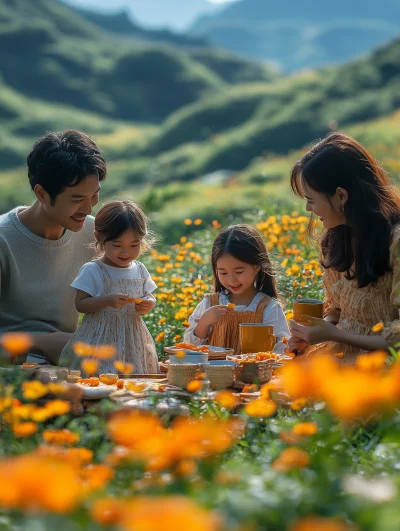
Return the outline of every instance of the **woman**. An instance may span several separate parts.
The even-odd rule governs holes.
[[[344,353],[344,362],[354,363],[356,356],[362,351],[386,350],[400,342],[400,194],[391,184],[387,175],[365,148],[352,138],[340,133],[333,133],[314,146],[294,166],[291,176],[292,190],[307,201],[306,210],[312,213],[309,229],[311,235],[315,217],[319,218],[324,226],[325,232],[320,242],[321,252],[321,263],[325,270],[324,282],[326,291],[324,310],[324,319],[312,319],[313,326],[303,326],[294,321],[290,322],[292,335],[288,348],[298,352],[317,353],[321,352]],[[377,323],[383,323],[377,327],[373,328]],[[316,348],[309,346],[319,344]]]

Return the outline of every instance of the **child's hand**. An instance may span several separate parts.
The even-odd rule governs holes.
[[[213,306],[209,308],[209,309],[205,311],[200,319],[199,323],[202,322],[206,326],[211,326],[221,321],[225,316],[228,312],[233,311],[225,305],[216,305],[218,306]]]
[[[130,299],[128,295],[120,293],[116,293],[116,294],[107,295],[108,299],[108,305],[113,308],[118,309],[122,308],[123,307],[130,302]]]
[[[152,298],[153,299],[142,299],[142,303],[137,303],[135,304],[137,313],[140,315],[144,315],[148,313],[154,308],[156,304],[156,300]]]

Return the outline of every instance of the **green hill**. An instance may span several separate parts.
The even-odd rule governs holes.
[[[334,2],[320,2],[316,0],[304,0],[298,3],[291,0],[243,0],[233,3],[216,13],[199,18],[191,28],[190,35],[205,38],[213,44],[248,57],[277,62],[285,71],[293,71],[306,68],[313,68],[346,61],[368,52],[393,38],[399,33],[400,13],[400,3],[396,0],[366,0],[362,2],[342,0]]]
[[[202,59],[198,61],[184,50],[163,44],[149,43],[132,39],[119,39],[101,30],[68,7],[51,0],[0,0],[0,68],[3,84],[27,96],[55,103],[60,103],[118,119],[151,122],[158,122],[182,106],[195,102],[209,92],[221,93],[229,82],[224,70],[230,67],[231,57],[225,54],[226,59],[218,53],[214,59],[212,49],[204,53],[209,60]],[[271,69],[242,60],[236,62],[237,78],[241,77],[239,70],[243,69],[243,78],[253,75],[255,80],[266,80],[272,78]]]

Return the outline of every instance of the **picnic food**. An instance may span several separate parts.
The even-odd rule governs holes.
[[[130,298],[130,300],[129,298],[130,302],[135,302],[133,303],[139,304],[143,302],[143,299],[141,298]]]
[[[235,308],[235,304],[231,303],[228,303],[227,307],[229,308],[227,309],[233,309]]]
[[[188,343],[178,343],[173,347],[181,349],[185,349],[199,352],[208,353],[209,351],[209,347],[205,346],[196,346],[192,344]]]
[[[87,385],[91,387],[95,387],[99,386],[100,380],[99,382],[99,378],[95,377],[92,377],[88,378],[82,379],[81,383],[84,385]]]
[[[106,385],[113,385],[117,382],[118,378],[118,376],[117,374],[109,373],[102,373],[104,374],[100,374],[99,378],[100,382]]]
[[[67,382],[70,383],[80,383],[82,380],[81,376],[70,374],[67,377]]]
[[[124,388],[125,384],[124,380],[120,379],[116,382],[117,389],[122,389]]]
[[[272,352],[259,352],[255,353],[237,356],[230,356],[229,359],[237,363],[251,363],[265,361],[271,359],[278,361],[281,357],[277,354]]]

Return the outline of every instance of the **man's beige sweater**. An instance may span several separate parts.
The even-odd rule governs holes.
[[[78,232],[65,231],[64,235],[58,240],[48,240],[33,233],[22,224],[18,217],[17,212],[25,207],[18,208],[0,216],[0,333],[8,331],[25,331],[35,333],[42,333],[59,331],[74,332],[78,324],[78,314],[74,303],[76,291],[70,286],[82,265],[93,258],[94,250],[88,246],[93,242],[94,219],[87,216],[83,229]]]

